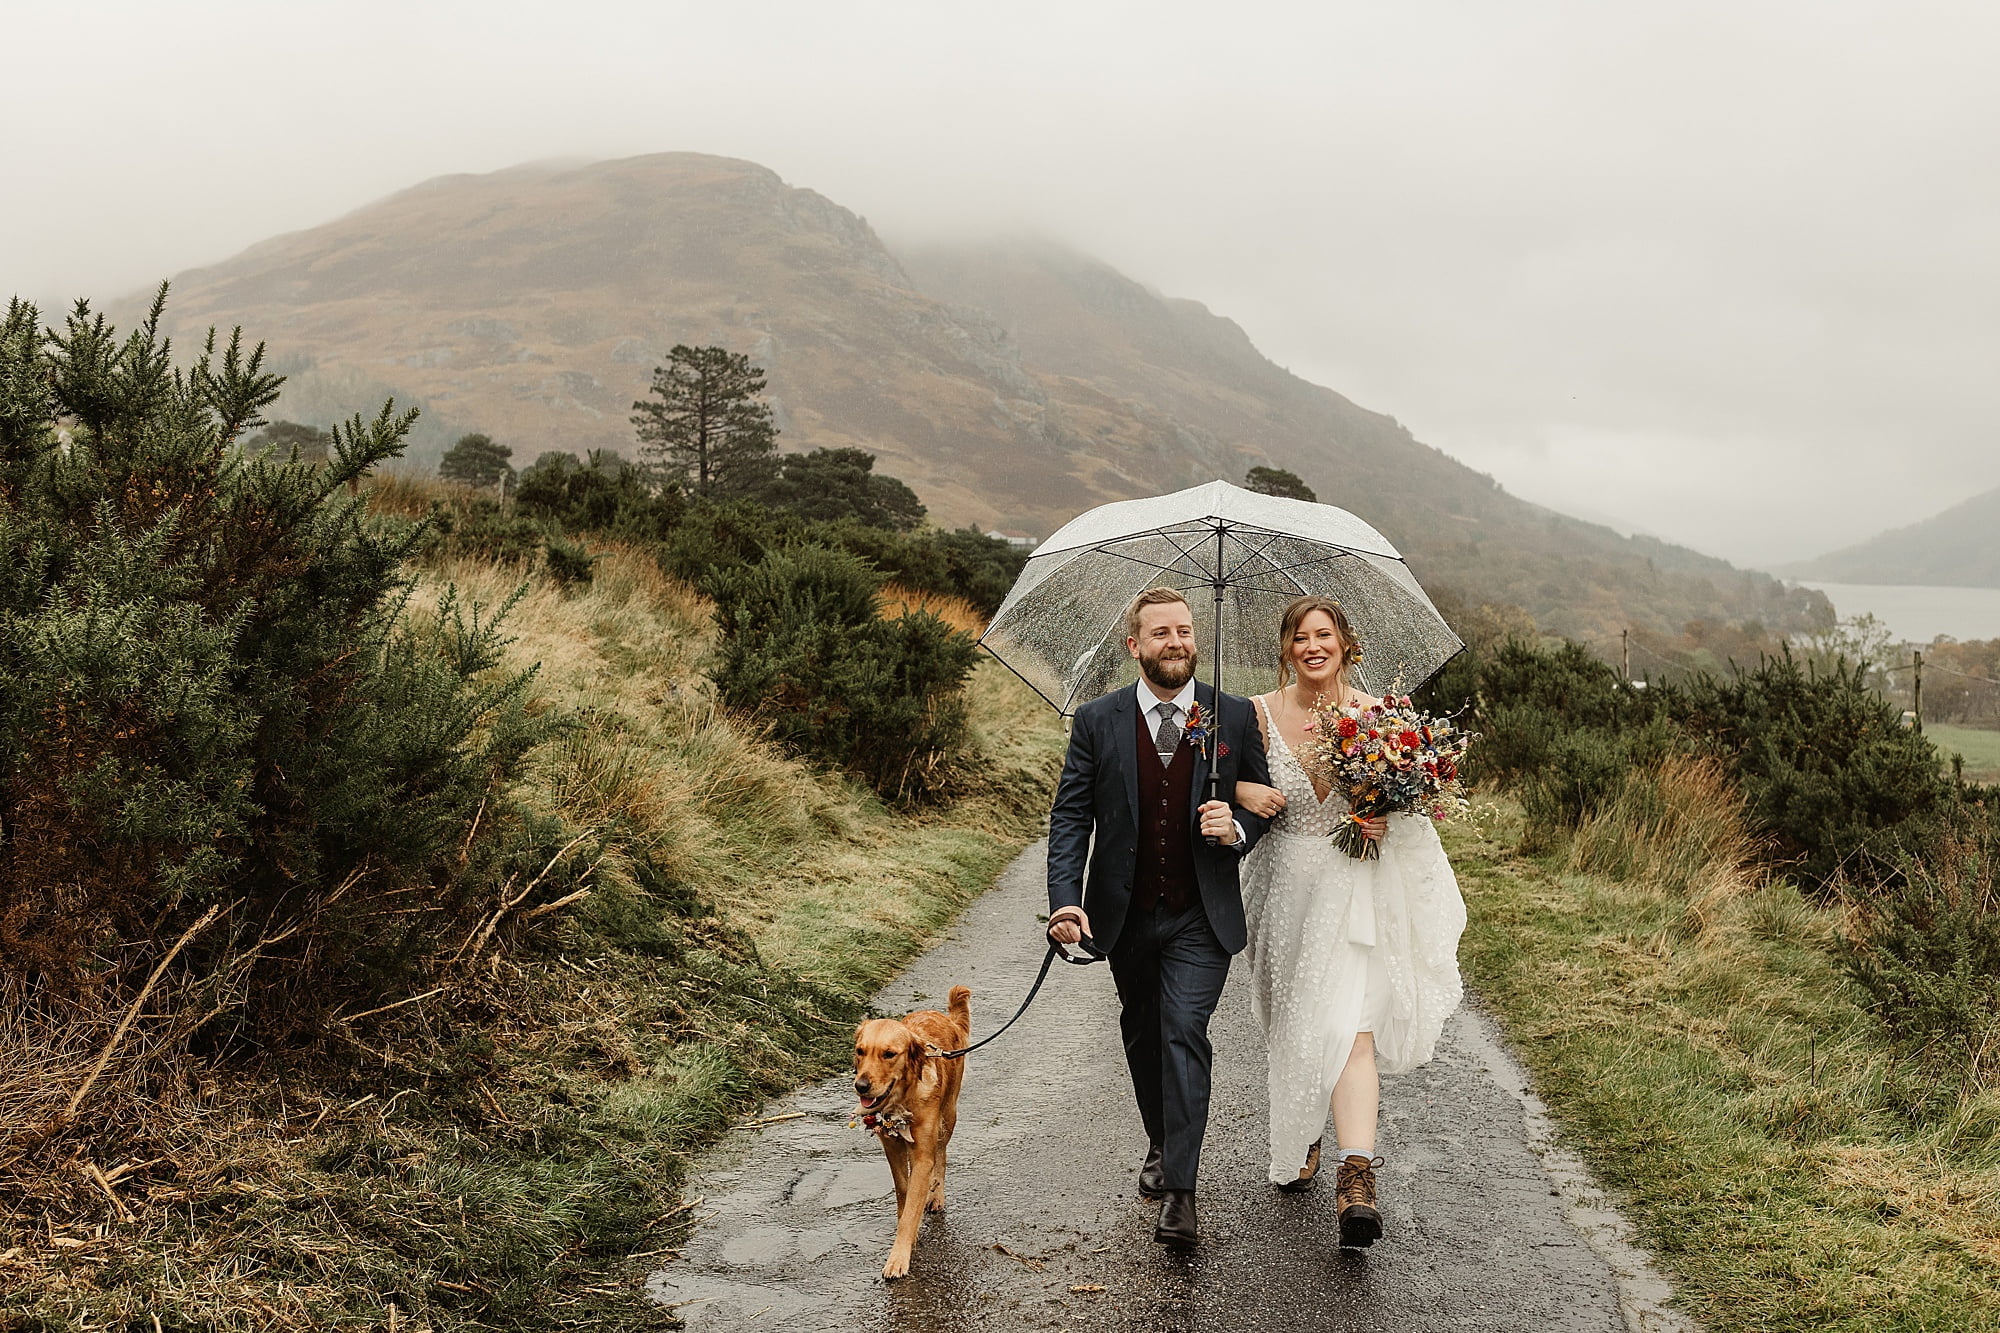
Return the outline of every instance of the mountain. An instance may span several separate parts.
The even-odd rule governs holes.
[[[1789,577],[1854,584],[1927,585],[2000,588],[2000,488],[1995,488],[1916,524],[1885,532],[1862,542],[1780,570]]]
[[[240,323],[293,378],[276,413],[317,424],[375,406],[386,393],[426,409],[426,425],[411,460],[426,467],[457,432],[479,429],[512,446],[520,463],[546,450],[631,449],[630,407],[674,343],[716,343],[750,353],[765,369],[786,448],[858,446],[880,455],[880,470],[910,483],[942,523],[1046,534],[1082,508],[1274,465],[1297,472],[1327,500],[1355,510],[1399,544],[1420,578],[1470,602],[1519,603],[1552,632],[1612,638],[1626,624],[1670,634],[1695,617],[1800,629],[1831,617],[1823,598],[1687,550],[1570,519],[1507,495],[1493,480],[1416,441],[1398,422],[1272,365],[1237,325],[1195,302],[1164,297],[1096,260],[1044,243],[890,249],[864,219],[749,162],[690,154],[666,154],[587,164],[536,164],[485,175],[440,177],[312,229],[271,239],[223,263],[176,277],[168,321],[182,338]]]

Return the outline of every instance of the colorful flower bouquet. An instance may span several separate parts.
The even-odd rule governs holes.
[[[1370,707],[1339,707],[1323,699],[1315,703],[1301,762],[1345,797],[1350,811],[1331,835],[1335,845],[1355,858],[1378,858],[1379,844],[1364,835],[1363,822],[1392,813],[1421,812],[1438,821],[1465,816],[1470,810],[1460,775],[1463,756],[1477,735],[1460,729],[1449,717],[1434,717],[1413,707],[1409,696],[1390,696]]]

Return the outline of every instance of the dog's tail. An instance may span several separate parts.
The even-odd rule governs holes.
[[[953,1022],[958,1025],[961,1031],[970,1034],[970,1005],[971,991],[967,986],[959,985],[951,988],[948,994],[948,1015]]]

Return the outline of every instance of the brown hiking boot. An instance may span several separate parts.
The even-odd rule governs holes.
[[[1382,1224],[1377,1202],[1375,1169],[1385,1162],[1381,1157],[1370,1158],[1355,1154],[1345,1158],[1337,1168],[1335,1194],[1339,1220],[1341,1246],[1367,1247],[1382,1235]]]
[[[1322,1140],[1316,1140],[1309,1148],[1304,1165],[1295,1179],[1277,1186],[1281,1191],[1291,1193],[1302,1192],[1312,1187],[1320,1168],[1322,1147]]]

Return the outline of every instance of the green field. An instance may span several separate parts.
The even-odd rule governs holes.
[[[1938,724],[1929,724],[1924,727],[1925,734],[1945,756],[1948,764],[1951,755],[1956,754],[1963,758],[1965,776],[1969,780],[1985,783],[2000,781],[2000,730]]]

